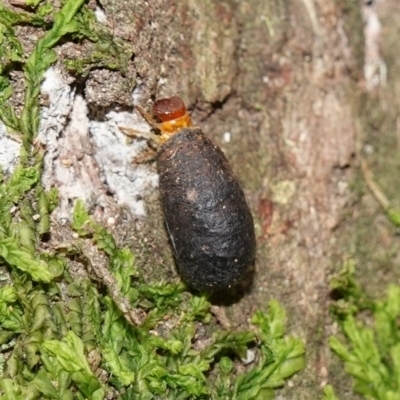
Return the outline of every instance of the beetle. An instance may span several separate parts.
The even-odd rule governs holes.
[[[165,223],[174,252],[175,259],[180,275],[187,284],[196,290],[213,292],[234,286],[245,277],[254,263],[256,243],[253,219],[242,189],[221,149],[203,134],[201,129],[192,125],[190,116],[182,99],[176,96],[158,100],[153,104],[152,113],[148,113],[139,107],[137,109],[159,134],[157,141],[161,144],[157,154],[157,171],[159,175],[159,188]]]

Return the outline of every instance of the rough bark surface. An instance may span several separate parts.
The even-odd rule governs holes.
[[[150,280],[176,277],[156,189],[155,166],[132,166],[131,161],[144,145],[136,143],[128,146],[117,126],[130,124],[138,128],[141,122],[137,114],[122,113],[138,103],[145,107],[154,99],[179,94],[192,111],[192,118],[208,137],[220,145],[245,191],[255,222],[257,241],[255,279],[250,292],[225,306],[231,326],[244,326],[252,313],[273,297],[283,302],[288,311],[291,332],[304,338],[307,344],[307,368],[281,393],[282,399],[316,399],[321,397],[321,388],[332,376],[328,377],[331,359],[325,338],[333,331],[328,312],[329,295],[328,276],[334,269],[333,256],[343,257],[343,239],[334,232],[343,232],[340,221],[349,199],[349,183],[352,178],[357,126],[354,117],[355,88],[361,82],[364,44],[361,5],[349,0],[285,0],[223,1],[171,0],[165,1],[119,0],[100,0],[101,8],[114,35],[131,42],[134,54],[124,74],[103,69],[92,70],[83,84],[75,85],[65,100],[71,117],[81,111],[81,125],[69,120],[69,130],[79,143],[79,154],[72,152],[73,146],[59,125],[42,136],[49,150],[46,162],[46,186],[63,186],[67,175],[69,191],[65,190],[60,217],[67,218],[74,200],[84,188],[89,188],[84,197],[99,218],[113,217],[112,229],[121,243],[133,245],[140,266]],[[367,49],[371,65],[369,83],[373,82],[380,59],[374,64],[376,48],[371,44]],[[381,11],[389,20],[396,7],[395,0],[381,0]],[[84,50],[59,47],[59,67],[62,71],[62,55]],[[342,383],[341,398],[350,398],[348,383]],[[80,92],[88,107],[79,105],[74,90]],[[364,7],[365,22],[372,7],[369,1]],[[50,108],[58,101],[49,88]],[[59,115],[61,127],[67,124],[66,115]],[[60,174],[60,168],[69,168],[68,173]],[[133,97],[128,89],[134,86]]]
[[[91,185],[97,185],[86,198],[99,216],[112,214],[116,221],[115,232],[121,231],[121,241],[129,231],[134,236],[150,238],[153,247],[148,246],[148,258],[142,262],[150,280],[174,274],[172,258],[166,258],[167,271],[150,272],[160,264],[156,257],[165,257],[168,243],[158,202],[143,203],[149,219],[124,223],[107,202],[124,203],[124,192],[140,180],[137,171],[155,167],[131,166],[128,159],[121,169],[130,171],[127,180],[114,183],[111,173],[124,158],[113,156],[115,163],[110,167],[100,151],[113,145],[102,144],[96,126],[111,117],[107,113],[114,105],[120,108],[138,102],[145,106],[151,98],[167,97],[178,93],[192,111],[193,119],[211,139],[221,146],[246,192],[255,221],[258,240],[254,284],[250,292],[227,306],[227,314],[233,326],[244,326],[255,309],[266,306],[268,299],[276,298],[283,302],[288,310],[292,332],[306,339],[308,352],[307,370],[292,380],[293,387],[286,389],[283,395],[288,399],[311,399],[320,397],[320,386],[327,380],[328,362],[325,328],[329,295],[327,276],[332,268],[330,249],[334,240],[331,232],[337,225],[346,199],[355,135],[352,113],[352,88],[359,73],[357,55],[345,27],[344,5],[332,0],[262,0],[249,2],[177,0],[152,2],[127,0],[123,1],[100,1],[114,34],[132,42],[134,57],[129,66],[130,80],[136,80],[133,101],[126,101],[126,76],[117,81],[115,72],[96,70],[90,72],[83,91],[90,110],[91,127],[84,132],[91,132],[93,147],[89,152],[98,164],[100,180],[89,178]],[[130,197],[150,198],[148,193],[158,195],[150,182],[146,188],[139,188]],[[91,166],[85,157],[80,157],[74,165]],[[358,27],[351,28],[361,35],[361,18]],[[118,122],[113,125],[115,138],[121,138],[115,129]]]
[[[290,316],[291,330],[306,339],[308,352],[307,370],[293,379],[294,387],[285,390],[284,398],[301,399],[319,398],[321,385],[328,379],[328,354],[325,325],[329,323],[327,308],[329,297],[327,277],[332,270],[331,247],[334,243],[333,231],[338,224],[347,196],[347,187],[351,174],[350,166],[355,149],[355,132],[352,114],[352,93],[362,60],[357,59],[359,52],[353,48],[357,35],[362,36],[361,16],[356,10],[347,10],[355,22],[351,36],[346,30],[345,4],[331,0],[275,1],[260,0],[251,2],[175,0],[167,2],[126,1],[102,3],[116,34],[131,39],[135,50],[134,71],[137,81],[136,93],[143,105],[151,97],[164,97],[178,93],[193,111],[192,117],[208,136],[221,146],[245,189],[255,220],[258,239],[256,273],[252,292],[227,307],[227,313],[233,325],[244,326],[256,308],[265,306],[268,300],[275,297],[284,302]]]

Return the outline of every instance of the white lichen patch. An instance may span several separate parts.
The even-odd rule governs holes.
[[[89,126],[90,122],[87,116],[87,108],[84,99],[80,96],[76,96],[68,125],[58,140],[59,149],[57,158],[53,159],[53,173],[52,177],[54,186],[58,188],[60,196],[58,215],[60,219],[70,219],[73,204],[78,199],[82,199],[89,208],[95,208],[100,205],[104,210],[107,206],[107,200],[105,194],[106,189],[100,179],[99,173],[99,169],[93,157],[93,150],[89,134]]]
[[[46,105],[42,105],[41,109],[39,131],[37,140],[46,148],[46,154],[44,160],[44,169],[42,179],[44,185],[47,189],[53,186],[53,160],[57,158],[61,148],[59,145],[58,140],[62,132],[65,127],[72,108],[75,94],[69,83],[56,68],[49,68],[45,74],[45,78],[41,86],[41,94],[47,98]]]
[[[381,54],[382,32],[382,28],[377,8],[378,2],[365,2],[362,6],[362,12],[364,23],[364,37],[365,41],[364,62],[364,74],[366,89],[371,90],[380,86],[380,85],[385,86],[387,81],[387,66]]]
[[[136,139],[130,140],[120,131],[119,127],[124,127],[134,129],[141,132],[148,131],[148,127],[145,123],[140,122],[137,115],[124,112],[120,113],[114,112],[107,113],[107,120],[103,122],[95,121],[91,122],[90,129],[95,150],[94,157],[101,169],[101,173],[109,189],[114,195],[118,204],[128,206],[134,215],[143,216],[145,215],[144,195],[158,185],[158,175],[154,172],[146,165],[136,165],[133,161],[147,146],[143,140]]]
[[[100,7],[96,7],[94,13],[96,17],[97,21],[105,25],[107,24],[107,17],[105,13]]]
[[[6,135],[6,128],[4,124],[0,121],[0,166],[4,173],[11,173],[17,164],[19,159],[20,143],[16,140],[10,136]]]
[[[46,149],[44,164],[43,182],[46,189],[56,187],[59,192],[59,206],[55,213],[59,220],[70,220],[74,204],[77,199],[82,199],[91,211],[107,218],[114,217],[116,205],[127,206],[133,215],[145,216],[144,196],[158,184],[158,176],[147,166],[137,166],[132,161],[146,145],[143,141],[134,140],[129,143],[127,137],[119,130],[119,126],[144,131],[149,128],[137,116],[127,113],[110,112],[103,121],[93,121],[89,119],[87,105],[83,97],[75,94],[69,85],[56,70],[50,69],[42,86],[42,91],[47,94],[48,105],[43,108],[41,117],[39,139]]]

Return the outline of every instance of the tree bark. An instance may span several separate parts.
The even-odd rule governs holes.
[[[123,114],[136,103],[146,107],[153,99],[179,94],[192,111],[192,118],[208,137],[221,146],[245,190],[255,221],[257,240],[256,272],[251,290],[237,302],[227,305],[226,312],[233,326],[243,327],[255,309],[266,306],[268,299],[275,298],[283,302],[288,311],[291,332],[304,338],[307,343],[307,369],[291,380],[294,386],[284,390],[285,399],[315,399],[321,397],[320,389],[328,380],[330,358],[326,340],[332,330],[328,312],[329,295],[328,276],[334,269],[333,256],[343,255],[336,235],[349,194],[349,184],[353,178],[357,122],[354,117],[354,103],[357,98],[357,86],[363,77],[364,45],[361,5],[345,0],[301,0],[206,1],[184,0],[155,1],[129,0],[121,1],[101,0],[101,5],[114,35],[131,43],[134,53],[124,73],[100,69],[92,70],[84,82],[74,86],[75,94],[68,98],[61,126],[69,121],[63,134],[60,127],[54,127],[53,149],[48,146],[45,174],[46,186],[59,186],[62,197],[58,218],[70,218],[72,200],[81,196],[100,219],[113,220],[111,226],[119,240],[134,247],[139,264],[150,280],[176,276],[160,210],[154,166],[137,166],[129,163],[145,144],[137,141],[127,146],[118,125],[147,129],[138,115]],[[128,89],[135,86],[132,98]]]

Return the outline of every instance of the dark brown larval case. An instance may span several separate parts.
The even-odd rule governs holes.
[[[231,287],[243,278],[254,261],[256,247],[253,220],[242,189],[234,176],[230,166],[222,151],[196,128],[185,128],[164,143],[159,152],[157,160],[161,198],[166,224],[174,250],[179,271],[183,279],[192,287],[199,290],[213,291]]]

